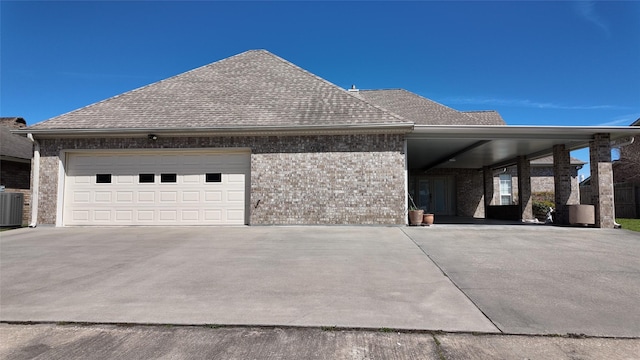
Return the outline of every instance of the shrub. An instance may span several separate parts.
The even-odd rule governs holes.
[[[550,208],[555,208],[555,196],[553,192],[537,192],[532,194],[532,204],[534,217],[541,221],[546,220],[546,216]]]

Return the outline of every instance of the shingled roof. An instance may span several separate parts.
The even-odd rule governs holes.
[[[506,123],[499,113],[494,110],[482,110],[480,111],[462,111],[462,113],[478,118],[482,125],[506,125]]]
[[[548,156],[536,159],[535,159],[530,162],[532,166],[553,166],[553,160],[554,162],[553,156]],[[570,164],[573,165],[584,165],[588,163],[574,157],[570,157]]]
[[[20,128],[16,126],[9,127],[4,124],[16,121],[20,122],[24,124],[24,119],[20,118],[6,118],[1,118],[3,125],[0,125],[0,159],[13,161],[17,159],[20,160],[28,160],[32,158],[33,143],[28,139],[22,136],[16,135],[11,133],[11,129]]]
[[[345,90],[265,50],[252,50],[213,63],[53,118],[30,127],[34,130],[65,129],[133,129],[156,128],[171,129],[232,128],[271,126],[340,126],[378,124],[411,126],[411,122],[358,98],[352,96]]]
[[[474,112],[469,114],[455,110],[446,106],[403,89],[387,89],[383,90],[359,90],[358,95],[367,100],[407,119],[412,121],[417,125],[505,125],[501,118],[499,122],[495,116],[485,116],[486,114],[477,114]]]

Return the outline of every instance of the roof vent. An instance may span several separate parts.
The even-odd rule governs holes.
[[[355,84],[350,86],[352,87],[347,91],[354,92],[358,92],[359,90],[357,89]]]

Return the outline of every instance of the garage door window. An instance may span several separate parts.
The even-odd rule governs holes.
[[[96,183],[111,183],[111,174],[96,174]]]
[[[139,174],[139,183],[154,183],[155,179],[155,175],[153,174]]]
[[[221,174],[222,173],[207,173],[206,176],[206,182],[210,183],[213,182],[215,183],[216,182],[218,183],[222,181]]]
[[[176,183],[177,181],[177,174],[173,173],[173,174],[162,173],[164,174],[161,174],[161,183]]]

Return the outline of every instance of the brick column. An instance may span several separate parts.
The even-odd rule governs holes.
[[[484,191],[484,208],[485,218],[487,218],[488,211],[488,207],[492,204],[494,193],[493,170],[489,167],[483,167]]]
[[[554,223],[564,225],[569,224],[568,204],[569,206],[572,191],[570,155],[570,151],[566,148],[564,144],[553,146],[554,167],[553,165],[554,177],[555,201],[556,209]]]
[[[614,195],[613,182],[613,173],[611,159],[611,155],[610,134],[596,134],[590,144],[590,163],[591,177],[592,203],[595,208],[595,226],[603,228],[613,228],[615,219]]]
[[[521,217],[522,220],[533,219],[532,199],[531,192],[531,179],[530,160],[525,156],[519,156],[517,160],[518,193],[518,201]]]

